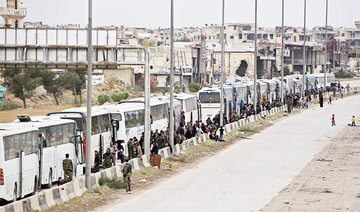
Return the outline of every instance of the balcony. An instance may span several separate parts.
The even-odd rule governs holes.
[[[15,10],[16,9],[0,8],[0,15],[3,16],[15,16],[19,18],[22,18],[26,16],[27,14],[27,10],[26,8],[22,8]]]

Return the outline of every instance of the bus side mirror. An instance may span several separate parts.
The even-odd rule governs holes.
[[[117,120],[112,120],[111,123],[112,121],[113,130],[115,128],[117,132],[119,129],[119,121]]]

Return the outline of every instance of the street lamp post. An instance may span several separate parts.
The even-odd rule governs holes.
[[[254,104],[255,118],[256,120],[257,110],[257,76],[257,35],[258,37],[257,32],[257,0],[255,0],[255,36],[254,41],[255,45],[254,50]]]
[[[92,36],[92,0],[89,0],[88,3],[88,60],[87,81],[87,107],[86,128],[86,157],[85,178],[86,189],[91,189],[91,135],[91,109],[92,103],[91,105],[92,99],[92,63],[93,57]]]
[[[225,27],[224,26],[225,8],[225,0],[223,0],[222,7],[222,18],[221,37],[221,76],[220,82],[221,86],[221,90],[220,95],[221,95],[220,102],[221,100],[220,109],[220,126],[223,126],[223,122],[224,104],[224,93],[223,88],[224,78],[224,74],[225,54],[225,50],[224,31]]]
[[[169,142],[172,149],[174,150],[174,109],[173,111],[174,103],[174,4],[173,0],[171,0],[171,19],[170,42],[170,109],[169,138]]]
[[[283,88],[284,72],[284,0],[282,0],[282,42],[281,59],[281,83],[280,98],[280,102],[283,103]]]
[[[325,23],[326,30],[325,28],[326,32],[326,36],[325,51],[325,62],[324,79],[324,89],[326,89],[327,79],[327,70],[328,54],[328,45],[327,47],[328,41],[328,0],[326,0],[326,25]]]
[[[306,58],[306,0],[304,0],[304,27],[303,31],[304,29],[303,38],[304,42],[303,43],[303,80],[302,93],[302,97],[305,98],[305,79],[306,65],[306,61],[307,63]]]

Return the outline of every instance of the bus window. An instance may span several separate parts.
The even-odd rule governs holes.
[[[199,99],[201,103],[220,103],[220,93],[218,92],[202,92],[200,93],[199,94]]]
[[[160,105],[152,106],[151,109],[151,114],[153,118],[154,122],[155,121],[167,118],[168,109],[166,104],[162,104]]]
[[[112,113],[111,116],[112,119],[115,120],[120,121],[118,122],[122,121],[122,117],[120,113]]]
[[[13,136],[4,137],[4,148],[5,156],[5,160],[9,160],[12,159],[17,158],[17,155],[14,144],[14,137],[17,137],[15,136],[17,135]]]
[[[92,116],[92,135],[97,134],[101,133],[100,132],[100,128],[99,123],[98,116],[94,116],[93,118]]]
[[[99,120],[100,118],[99,122],[101,127],[101,131],[103,132],[107,132],[110,131],[110,122],[109,115],[106,114],[106,115],[99,116]]]
[[[22,147],[25,153],[25,155],[30,155],[32,152],[32,134],[34,133],[26,133],[25,136],[25,141],[24,139],[22,146],[24,147]]]
[[[38,153],[39,137],[37,133],[35,132],[33,133],[32,134],[32,153]]]

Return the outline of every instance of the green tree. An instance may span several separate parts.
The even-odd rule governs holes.
[[[1,75],[4,79],[4,84],[8,87],[9,91],[15,95],[15,96],[23,101],[23,105],[25,109],[27,107],[26,100],[27,99],[33,96],[34,92],[37,87],[41,85],[41,78],[37,76],[37,70],[32,69],[24,70],[19,69],[15,68],[16,69],[5,69],[1,71]]]
[[[59,105],[59,101],[58,98],[60,95],[64,90],[64,82],[65,82],[62,76],[58,77],[57,77],[56,73],[50,70],[40,70],[39,72],[39,76],[41,77],[44,88],[47,92],[47,93],[52,94],[54,98],[57,105]]]
[[[82,89],[85,88],[86,84],[86,70],[68,70],[65,74],[61,76],[61,78],[64,83],[64,88],[67,90],[72,91],[73,94],[75,98],[75,105],[81,105],[82,101]],[[77,96],[79,96],[79,103],[77,100]]]
[[[190,83],[189,83],[188,87],[190,92],[197,92],[201,89],[201,85],[197,83],[192,82]]]
[[[109,101],[110,101],[110,97],[107,95],[102,95],[98,96],[98,100],[97,98],[99,104],[101,105]]]

